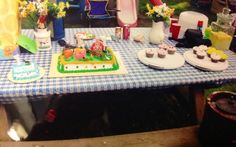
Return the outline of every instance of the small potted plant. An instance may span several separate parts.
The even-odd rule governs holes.
[[[50,50],[51,48],[51,39],[50,30],[48,30],[49,23],[50,23],[55,19],[64,17],[66,15],[66,11],[65,10],[70,7],[69,6],[68,2],[64,3],[65,2],[59,2],[58,4],[50,2],[47,0],[19,0],[19,10],[20,18],[27,19],[28,19],[30,23],[34,29],[34,34],[38,49],[41,50]]]

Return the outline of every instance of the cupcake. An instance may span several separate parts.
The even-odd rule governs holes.
[[[194,47],[193,48],[193,53],[195,54],[199,51],[204,51],[204,49],[199,47],[200,46],[196,46]]]
[[[198,46],[194,46],[193,49],[193,53],[196,54],[198,49]]]
[[[160,47],[158,48],[167,50],[169,47],[170,46],[164,43],[163,43],[158,46]]]
[[[212,47],[209,47],[207,50],[207,55],[210,57],[211,54],[216,51],[216,48]]]
[[[225,53],[220,55],[221,57],[220,62],[225,62],[227,59],[228,57]]]
[[[215,53],[212,53],[210,56],[212,62],[217,63],[221,58],[221,56]]]
[[[172,46],[169,46],[168,50],[167,48],[168,54],[174,54],[176,52],[176,48]]]
[[[146,49],[145,53],[146,51],[146,57],[148,58],[152,58],[154,55],[154,50],[150,48],[148,49]]]
[[[197,58],[200,59],[204,59],[205,55],[206,57],[206,52],[202,50],[200,50],[196,52]]]
[[[167,53],[168,52],[164,49],[158,49],[157,52],[159,58],[165,58],[165,57]]]
[[[207,51],[208,47],[205,45],[202,45],[198,46],[198,47],[205,51]]]

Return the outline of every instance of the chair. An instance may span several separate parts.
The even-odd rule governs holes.
[[[117,11],[115,10],[108,10],[107,8],[109,1],[110,0],[87,0],[86,3],[86,5],[85,10],[87,14],[87,18],[89,23],[89,27],[91,27],[91,21],[93,20],[97,20],[112,19],[116,17],[111,15],[110,14],[111,11]]]

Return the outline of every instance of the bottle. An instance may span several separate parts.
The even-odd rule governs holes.
[[[197,30],[198,30],[202,31],[203,23],[204,22],[199,20],[197,26]]]

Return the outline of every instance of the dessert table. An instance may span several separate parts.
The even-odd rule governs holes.
[[[0,104],[12,103],[26,98],[32,100],[39,99],[43,96],[47,95],[72,93],[91,92],[107,91],[128,89],[145,88],[163,88],[184,85],[194,86],[204,84],[222,84],[236,81],[236,57],[234,53],[230,51],[226,51],[229,57],[229,66],[226,70],[219,72],[202,71],[186,63],[180,68],[172,70],[162,70],[150,68],[139,61],[137,57],[137,52],[145,48],[156,47],[158,45],[148,44],[148,35],[151,28],[131,28],[131,35],[129,40],[121,40],[117,41],[107,40],[107,46],[109,46],[115,51],[119,52],[126,68],[129,74],[121,75],[84,76],[57,78],[50,78],[48,77],[52,53],[56,53],[61,52],[63,48],[56,42],[52,42],[52,51],[42,51],[35,54],[21,53],[21,57],[26,60],[33,61],[45,69],[46,73],[41,79],[30,83],[18,84],[13,83],[7,79],[7,75],[15,61],[14,60],[0,61],[0,68],[1,72],[0,79]],[[66,34],[65,40],[73,44],[75,44],[74,34],[78,32],[91,32],[97,37],[115,35],[115,28],[71,28],[65,30]],[[144,43],[140,43],[133,41],[133,37],[139,34],[143,34],[145,39]],[[33,30],[22,30],[23,34],[33,38]],[[182,54],[189,49],[183,48],[178,48],[176,52]],[[164,42],[168,44],[175,45],[176,41],[171,41],[166,38]],[[85,43],[90,45],[95,40],[87,40]]]

